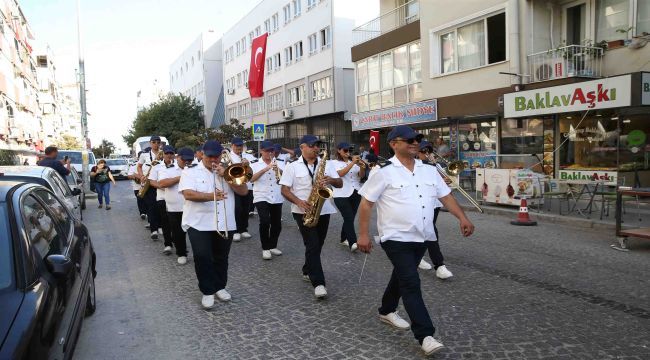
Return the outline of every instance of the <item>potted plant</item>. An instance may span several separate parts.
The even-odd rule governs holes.
[[[631,27],[627,28],[620,28],[615,31],[618,33],[625,34],[625,39],[607,41],[607,48],[610,49],[620,48],[626,46],[627,39],[629,38],[629,34],[634,28],[635,27]]]

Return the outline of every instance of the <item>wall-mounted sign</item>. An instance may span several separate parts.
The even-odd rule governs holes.
[[[584,170],[559,170],[559,180],[568,180],[591,181],[598,182],[602,181],[606,185],[617,185],[617,171],[606,171]]]
[[[642,105],[650,105],[650,73],[642,73]]]
[[[408,104],[387,109],[378,110],[361,113],[352,114],[352,130],[355,131],[388,127],[393,127],[399,125],[407,125],[424,122],[437,120],[437,100],[432,100]]]
[[[631,74],[615,77],[559,86],[504,94],[504,114],[506,118],[550,114],[608,108],[631,106]]]

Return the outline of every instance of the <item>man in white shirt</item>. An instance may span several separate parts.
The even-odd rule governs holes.
[[[141,220],[145,220],[147,211],[145,203],[143,199],[137,196],[140,188],[140,184],[137,178],[137,163],[130,163],[127,176],[132,186],[137,203],[138,210]],[[143,152],[138,152],[138,159],[141,154]]]
[[[242,238],[247,239],[252,237],[248,231],[248,218],[253,195],[252,192],[252,185],[249,181],[246,185],[249,190],[245,195],[235,195],[235,217],[237,225],[236,233],[233,236],[233,242],[239,242]],[[249,154],[243,153],[244,142],[241,138],[235,137],[231,141],[231,150],[229,154],[233,164],[250,165],[250,161],[255,159]]]
[[[302,270],[303,278],[310,281],[314,289],[314,293],[317,298],[324,298],[327,294],[320,256],[329,224],[330,214],[337,213],[330,199],[325,199],[316,227],[308,227],[303,224],[303,217],[306,212],[311,210],[311,206],[307,201],[312,190],[312,186],[317,186],[321,188],[332,186],[338,188],[342,187],[342,182],[333,165],[329,160],[326,164],[323,177],[319,179],[318,183],[314,185],[314,180],[318,175],[320,165],[325,159],[319,159],[320,147],[320,141],[315,135],[304,135],[300,141],[302,155],[298,160],[287,165],[282,175],[280,182],[282,186],[282,195],[292,203],[291,207],[294,218],[298,225],[306,249],[305,254],[305,263]]]
[[[393,264],[392,276],[384,293],[379,311],[380,320],[400,329],[411,329],[426,355],[434,353],[443,348],[442,344],[433,338],[435,330],[422,297],[417,267],[427,248],[426,241],[437,241],[432,219],[434,214],[433,198],[438,198],[451,213],[459,219],[461,232],[466,236],[470,236],[475,228],[451,194],[450,190],[434,167],[415,159],[422,136],[407,126],[401,125],[394,128],[387,137],[390,146],[395,154],[390,160],[385,162],[368,179],[360,191],[362,198],[359,214],[360,233],[357,244],[362,252],[370,252],[372,245],[369,236],[369,222],[373,205],[377,203],[377,224],[380,244]],[[400,317],[396,312],[400,297],[411,321],[411,325]]]
[[[175,163],[168,164],[159,172],[157,186],[164,191],[164,202],[168,219],[172,243],[176,250],[177,260],[178,264],[183,265],[187,263],[187,257],[186,234],[182,227],[182,219],[184,199],[182,195],[179,191],[179,185],[180,179],[183,169],[194,161],[194,152],[188,148],[183,148],[178,151]]]
[[[281,224],[282,206],[284,199],[281,193],[281,185],[279,185],[279,177],[282,171],[277,160],[273,157],[274,151],[274,145],[269,141],[264,141],[260,143],[261,153],[261,158],[257,161],[252,162],[251,166],[253,171],[253,176],[250,182],[254,184],[253,191],[254,203],[258,210],[259,218],[259,230],[262,249],[262,255],[263,259],[268,260],[272,259],[272,255],[278,256],[283,254],[277,247],[278,241],[281,230]]]
[[[228,258],[232,241],[232,234],[236,231],[234,194],[245,195],[248,191],[246,185],[230,185],[223,179],[224,167],[220,165],[223,148],[218,141],[210,140],[203,145],[204,156],[202,161],[197,165],[193,165],[183,170],[179,184],[179,190],[183,195],[185,200],[183,205],[182,228],[187,232],[192,248],[199,288],[203,295],[202,300],[202,306],[206,309],[214,308],[214,300],[215,294],[221,301],[229,301],[231,296],[226,289],[228,268]]]
[[[160,177],[161,172],[169,166],[174,166],[175,150],[171,145],[165,145],[163,148],[163,161],[155,166],[154,166],[149,175],[150,183],[151,187],[156,189],[156,202],[159,215],[160,225],[164,240],[164,248],[163,252],[166,256],[171,254],[173,245],[171,229],[169,222],[165,200],[165,192],[163,188],[160,188],[158,181]]]
[[[157,164],[159,156],[161,144],[161,140],[159,136],[155,135],[150,138],[151,149],[141,154],[137,166],[137,177],[141,184],[146,180],[152,164]],[[153,187],[150,186],[143,198],[147,209],[147,217],[150,227],[152,240],[157,240],[159,235],[158,230],[160,226],[160,218],[156,200],[157,190]]]

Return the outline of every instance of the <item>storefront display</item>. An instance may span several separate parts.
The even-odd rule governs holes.
[[[521,199],[525,198],[529,204],[543,204],[543,188],[542,183],[543,175],[534,172],[526,169],[519,170],[509,169],[476,169],[476,188],[481,194],[481,198],[487,203],[501,204],[517,206],[521,205]]]
[[[464,164],[466,172],[467,171],[483,168],[496,168],[497,129],[496,126],[496,121],[489,121],[485,120],[480,122],[458,124],[457,146],[459,150],[459,158]]]

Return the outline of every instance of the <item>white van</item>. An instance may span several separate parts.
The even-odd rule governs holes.
[[[151,146],[150,141],[151,136],[147,136],[143,137],[140,137],[136,139],[132,146],[132,157],[137,160],[138,153],[142,151],[146,148]],[[168,140],[164,137],[160,135],[161,141],[161,147],[169,144]]]
[[[92,151],[84,150],[58,150],[57,160],[62,160],[66,157],[70,160],[71,164],[80,175],[85,176],[83,179],[86,187],[87,193],[90,193],[90,187],[89,189],[90,179],[90,171],[97,163],[96,159]]]

